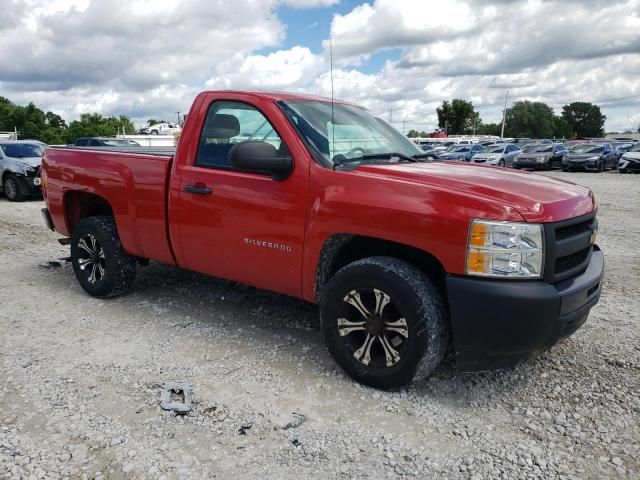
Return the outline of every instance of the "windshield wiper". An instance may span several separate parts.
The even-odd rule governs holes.
[[[367,154],[348,159],[341,160],[335,163],[333,167],[335,170],[343,166],[348,163],[352,163],[357,162],[364,160],[374,160],[378,159],[382,160],[386,159],[390,160],[395,159],[402,160],[414,163],[420,161],[418,159],[399,152],[386,152],[382,153],[375,153]]]

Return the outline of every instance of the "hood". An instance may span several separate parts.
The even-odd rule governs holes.
[[[33,167],[39,167],[41,163],[42,159],[42,157],[5,157],[15,163],[23,163],[29,165]]]
[[[446,152],[448,153],[444,153],[440,154],[440,158],[458,158],[465,157],[467,154],[467,152]]]
[[[522,153],[518,155],[518,158],[538,158],[546,156],[551,156],[553,152],[549,152],[541,153],[534,152],[530,153]]]
[[[483,166],[466,163],[429,163],[364,165],[357,168],[356,173],[376,176],[437,189],[456,192],[462,195],[475,197],[514,208],[529,222],[552,222],[564,220],[592,212],[595,207],[595,201],[589,189],[572,183],[547,177],[541,175]]]
[[[500,153],[479,153],[477,154],[476,154],[471,158],[476,159],[490,159],[496,157],[498,157],[502,154]]]
[[[567,159],[572,160],[587,160],[595,157],[599,158],[600,154],[599,153],[585,154],[573,154],[570,153],[567,155]]]

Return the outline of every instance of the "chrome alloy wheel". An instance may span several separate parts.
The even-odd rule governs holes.
[[[350,291],[343,299],[342,315],[337,319],[337,323],[339,335],[344,338],[350,352],[356,360],[367,366],[380,367],[391,367],[397,363],[405,352],[409,336],[409,332],[406,320],[388,294],[378,289],[359,289]]]
[[[104,250],[94,235],[90,233],[81,237],[77,245],[79,254],[77,263],[80,270],[85,273],[88,281],[92,284],[103,280],[105,275],[105,255]]]

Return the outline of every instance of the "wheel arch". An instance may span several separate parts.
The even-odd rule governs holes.
[[[114,216],[112,208],[110,204],[105,198],[93,193],[80,191],[69,191],[64,194],[63,201],[63,208],[65,221],[69,235],[72,235],[75,228],[79,222],[85,218],[98,215],[105,216]]]
[[[408,245],[374,237],[350,234],[335,234],[326,239],[322,247],[316,270],[315,293],[318,302],[323,290],[333,275],[348,264],[361,259],[374,256],[387,256],[406,261],[415,266],[424,273],[441,289],[445,289],[445,270],[442,264],[435,256],[424,250]]]

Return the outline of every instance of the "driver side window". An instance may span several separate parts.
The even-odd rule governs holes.
[[[279,151],[286,148],[278,134],[263,114],[253,106],[239,102],[229,101],[216,101],[210,105],[202,130],[195,165],[203,167],[228,169],[232,168],[229,159],[229,152],[234,145],[249,140],[266,142],[272,145]]]

